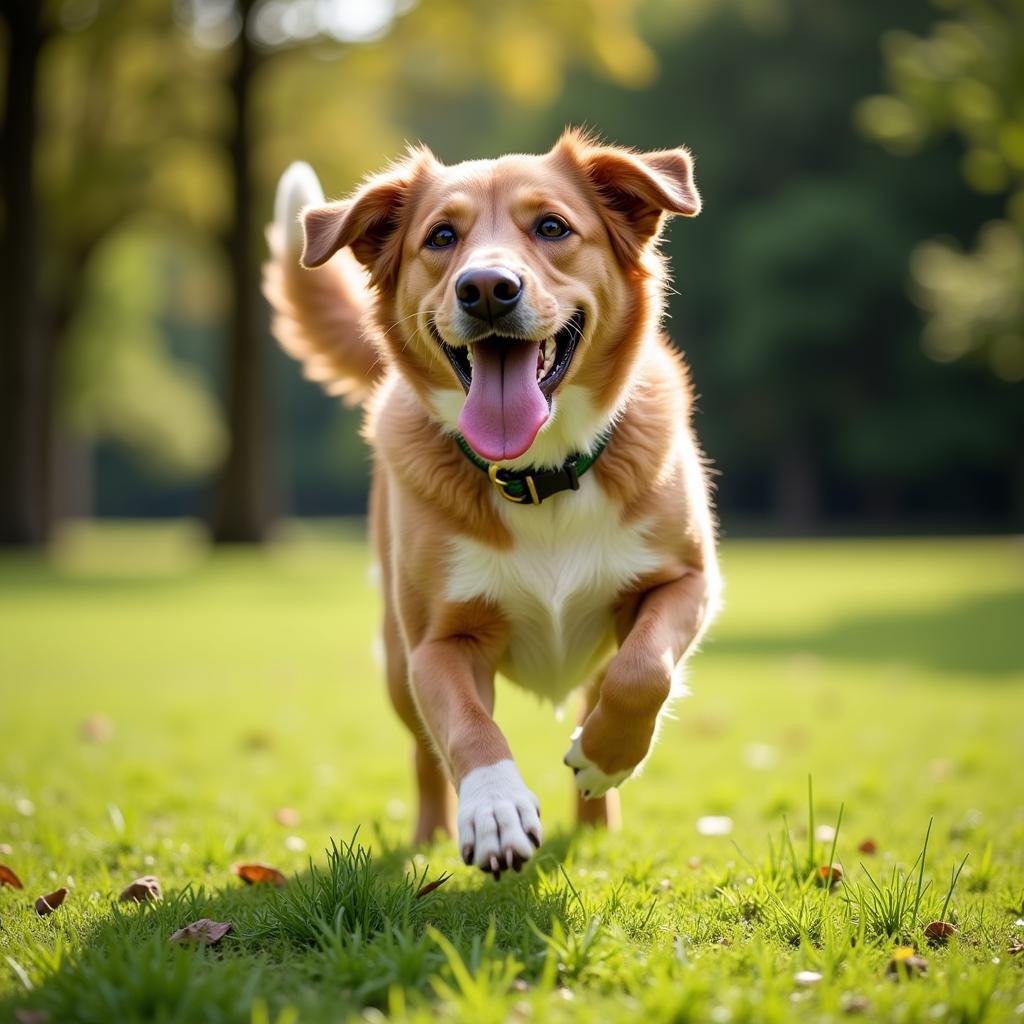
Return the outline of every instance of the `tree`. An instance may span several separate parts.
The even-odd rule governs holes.
[[[48,348],[38,329],[37,235],[39,231],[34,190],[38,65],[44,37],[37,0],[3,0],[2,13],[7,35],[7,70],[3,132],[2,202],[5,220],[0,255],[0,544],[30,545],[43,543],[48,533],[48,513],[45,483],[48,460],[48,402],[51,369]]]
[[[889,93],[863,100],[857,113],[863,130],[895,154],[912,154],[950,133],[964,145],[961,174],[971,191],[1005,198],[1004,216],[980,227],[973,249],[965,251],[957,242],[937,238],[921,244],[912,257],[913,296],[926,314],[925,349],[932,358],[945,363],[964,358],[982,359],[1002,381],[1024,382],[1024,73],[1024,0],[945,0],[939,5],[947,15],[933,24],[926,35],[891,31],[882,38]]]

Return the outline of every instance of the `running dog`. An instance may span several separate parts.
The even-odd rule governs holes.
[[[635,153],[570,129],[545,155],[512,155],[445,166],[420,146],[339,202],[327,202],[312,168],[300,163],[288,168],[279,185],[264,284],[280,344],[330,391],[366,405],[365,435],[374,452],[371,528],[385,595],[383,632],[389,698],[413,736],[419,801],[415,840],[456,830],[463,859],[498,878],[505,869],[519,869],[543,840],[539,806],[492,716],[496,673],[558,704],[578,690],[583,694],[582,717],[564,761],[574,771],[580,821],[616,824],[616,787],[636,773],[652,749],[661,712],[680,685],[681,665],[714,615],[720,588],[705,467],[691,427],[692,390],[683,360],[661,331],[668,273],[657,242],[668,217],[697,215],[701,205],[687,149]]]

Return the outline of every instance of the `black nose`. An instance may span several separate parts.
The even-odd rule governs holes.
[[[456,295],[462,308],[473,317],[492,322],[515,307],[522,293],[522,281],[517,275],[504,268],[489,268],[468,270],[459,276],[455,285]]]

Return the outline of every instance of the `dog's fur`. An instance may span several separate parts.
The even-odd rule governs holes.
[[[580,820],[615,823],[614,788],[636,771],[650,751],[661,712],[679,681],[679,668],[714,613],[720,588],[704,466],[691,430],[691,389],[682,360],[660,331],[667,275],[656,245],[666,217],[700,212],[690,156],[684,149],[639,153],[601,144],[579,131],[568,131],[545,156],[514,155],[445,167],[420,147],[339,203],[327,203],[309,166],[293,164],[280,183],[264,283],[279,341],[328,390],[367,404],[365,436],[373,447],[372,536],[385,590],[384,635],[389,695],[413,736],[419,797],[417,841],[454,825],[451,781],[458,790],[457,834],[464,859],[495,875],[526,860],[541,840],[539,809],[492,717],[495,672],[557,703],[582,688],[585,711],[565,761],[575,772]],[[522,280],[521,313],[512,334],[534,346],[583,311],[583,337],[551,400],[550,415],[526,451],[500,463],[511,468],[558,467],[574,453],[592,451],[610,427],[610,442],[575,492],[558,493],[539,506],[509,504],[459,449],[454,436],[466,396],[438,339],[455,348],[473,343],[474,325],[456,300],[454,281],[465,269],[479,267],[507,267]],[[563,218],[572,232],[558,241],[537,236],[537,223],[549,214]],[[424,245],[439,222],[452,225],[458,241],[442,250]]]

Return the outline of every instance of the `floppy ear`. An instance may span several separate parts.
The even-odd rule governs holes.
[[[434,159],[426,149],[416,151],[402,164],[370,180],[348,199],[320,206],[307,207],[302,214],[305,243],[300,263],[307,268],[320,267],[340,249],[348,245],[357,259],[371,272],[371,283],[380,284],[392,279],[397,272],[401,251],[404,217],[414,182],[424,164]]]
[[[594,188],[600,201],[613,244],[618,254],[629,262],[635,262],[642,248],[659,234],[666,215],[696,216],[700,211],[701,201],[693,176],[693,163],[690,153],[685,148],[639,153],[617,147],[596,145],[577,132],[569,132],[559,141],[558,146],[568,153]]]

